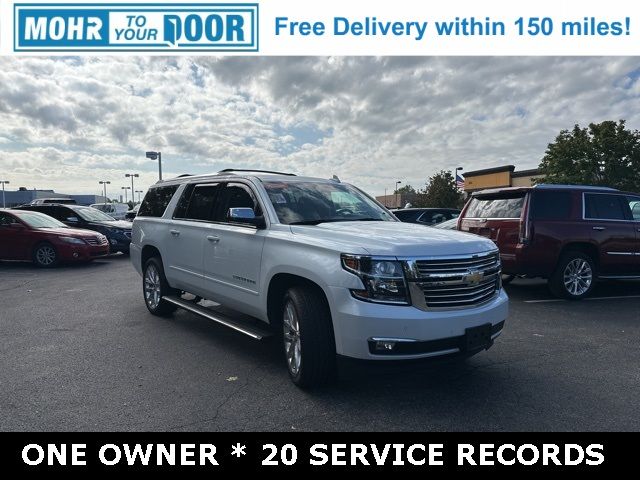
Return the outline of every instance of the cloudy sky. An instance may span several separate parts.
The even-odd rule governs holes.
[[[547,146],[561,129],[611,119],[627,119],[629,128],[640,129],[640,58],[546,58],[524,57],[480,58],[316,58],[151,58],[147,57],[65,58],[0,58],[0,179],[11,180],[11,187],[51,188],[64,193],[99,193],[98,180],[110,180],[112,192],[129,184],[123,173],[136,172],[142,175],[137,187],[145,188],[157,180],[157,164],[144,158],[145,149],[161,149],[165,175],[212,172],[228,167],[273,169],[326,177],[334,174],[379,196],[397,180],[419,186],[435,171],[463,166],[466,171],[512,163],[519,169],[536,167]]]

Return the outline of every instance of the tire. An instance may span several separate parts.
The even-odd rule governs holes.
[[[517,276],[515,275],[503,274],[501,279],[502,285],[507,285],[511,283]]]
[[[588,255],[579,251],[569,251],[562,256],[552,276],[549,280],[549,287],[551,291],[555,296],[571,300],[580,300],[587,297],[591,292],[595,284],[596,276],[596,269],[594,260]]]
[[[283,299],[282,310],[283,344],[285,357],[290,377],[294,384],[302,388],[313,388],[327,383],[335,378],[336,370],[336,352],[330,311],[324,298],[313,288],[300,286],[289,289]]]
[[[147,309],[154,315],[164,317],[170,316],[178,307],[163,300],[162,296],[173,295],[177,292],[170,287],[166,279],[161,259],[158,257],[152,257],[145,263],[143,271],[143,296]]]
[[[38,244],[34,249],[33,254],[33,261],[36,266],[40,268],[51,268],[58,264],[59,258],[58,254],[54,246],[47,242]]]

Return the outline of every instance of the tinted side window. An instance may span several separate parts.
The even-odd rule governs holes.
[[[521,193],[511,196],[501,196],[491,197],[487,196],[477,197],[473,197],[470,202],[469,207],[465,215],[468,218],[520,218],[524,204],[525,194]]]
[[[640,197],[637,197],[627,196],[626,199],[630,208],[632,217],[635,221],[640,221]]]
[[[262,211],[260,205],[255,196],[249,187],[243,184],[233,183],[228,183],[224,189],[222,195],[221,208],[217,210],[216,220],[221,221],[226,221],[227,213],[230,208],[252,208],[254,211],[256,216],[262,216]]]
[[[570,218],[572,202],[572,193],[567,191],[547,191],[537,190],[533,193],[531,209],[531,217],[535,220],[566,220]]]
[[[208,185],[197,185],[193,189],[188,206],[184,215],[184,218],[194,220],[212,220],[213,216],[213,211],[219,186],[218,184],[212,184]]]
[[[618,195],[604,194],[585,194],[585,218],[615,220],[626,220],[625,209],[622,201],[622,197]]]
[[[149,189],[140,207],[138,216],[157,217],[163,216],[167,207],[178,187],[176,184],[171,186],[161,187],[157,187]]]
[[[5,213],[0,212],[0,225],[10,225],[15,223],[19,223],[13,216]]]
[[[393,212],[398,219],[404,222],[412,222],[417,220],[417,217],[422,213],[419,211],[412,210],[408,211],[401,211]]]

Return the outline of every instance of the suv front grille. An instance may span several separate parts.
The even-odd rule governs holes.
[[[413,265],[414,282],[420,289],[421,293],[424,297],[424,303],[418,302],[424,308],[428,309],[449,308],[466,308],[482,304],[494,298],[501,286],[501,268],[499,251],[463,257],[434,258],[426,260],[414,260]]]

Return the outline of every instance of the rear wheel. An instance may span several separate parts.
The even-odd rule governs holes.
[[[176,293],[169,285],[165,276],[161,259],[157,257],[151,257],[145,264],[143,272],[143,291],[145,303],[148,309],[153,315],[160,316],[169,316],[178,308],[174,305],[169,303],[162,299],[163,296],[172,295]]]
[[[326,302],[318,292],[308,287],[294,287],[286,292],[283,303],[283,339],[284,351],[290,377],[297,386],[304,388],[310,388],[327,383],[334,378],[336,370],[336,352],[330,312]]]
[[[37,246],[34,250],[33,255],[33,260],[36,266],[43,268],[50,268],[54,266],[58,263],[58,256],[57,252],[55,248],[52,244],[48,243],[42,243]]]
[[[570,251],[563,255],[553,275],[549,281],[549,286],[552,293],[559,297],[571,300],[579,300],[588,296],[591,292],[595,284],[596,272],[595,264],[592,258],[588,255],[582,252],[576,251]]]

